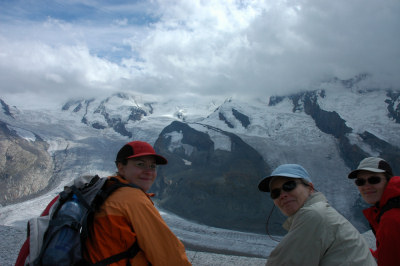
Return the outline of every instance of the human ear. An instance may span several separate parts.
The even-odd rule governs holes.
[[[124,175],[124,165],[120,162],[119,161],[117,165],[118,173],[121,173],[119,174]]]
[[[310,191],[313,192],[315,191],[314,186],[312,183],[309,183]]]

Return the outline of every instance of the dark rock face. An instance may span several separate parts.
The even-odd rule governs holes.
[[[388,105],[387,110],[388,108],[388,116],[393,119],[394,119],[396,123],[400,123],[400,92],[388,91],[387,96],[390,98],[385,101]]]
[[[266,199],[267,194],[258,191],[257,186],[260,179],[271,171],[258,152],[245,143],[236,135],[218,130],[218,132],[229,138],[231,142],[231,150],[214,150],[214,144],[209,135],[191,128],[187,123],[173,122],[163,130],[155,144],[156,149],[169,160],[169,164],[160,169],[157,180],[152,189],[161,197],[161,206],[189,219],[212,226],[256,232],[265,232],[265,220],[268,212],[272,207],[272,202]],[[283,217],[278,214],[278,218],[270,222],[270,231],[276,233],[282,233],[281,224]],[[181,138],[178,146],[177,137]],[[209,127],[208,130],[217,130]]]
[[[275,106],[281,102],[287,97],[284,96],[271,96],[269,100],[268,106]]]
[[[229,110],[225,110],[225,112],[227,112],[231,111],[233,116],[234,120],[236,120],[245,128],[249,128],[247,127],[251,124],[250,119],[248,116],[242,113],[234,108],[233,108]],[[235,128],[237,123],[228,119],[226,114],[219,108],[214,112],[218,112],[218,116],[219,120],[223,121],[229,128]]]
[[[352,130],[351,128],[347,127],[345,123],[346,121],[340,117],[338,113],[334,111],[329,112],[321,109],[317,102],[317,93],[306,93],[304,97],[304,109],[305,113],[311,116],[315,121],[318,128],[323,132],[332,135],[337,138],[343,137],[346,134],[351,132]]]
[[[358,145],[352,144],[350,142],[348,138],[346,137],[342,137],[338,139],[338,145],[341,157],[342,157],[346,165],[351,169],[356,169],[358,165],[361,160],[367,157],[370,157],[371,155],[361,149]]]
[[[400,150],[398,147],[394,146],[387,142],[380,139],[371,133],[366,131],[362,134],[360,134],[360,137],[376,151],[379,151],[380,155],[379,156],[383,158],[389,162],[395,175],[399,175],[400,171]]]
[[[232,109],[232,113],[235,118],[241,123],[244,128],[246,128],[250,125],[250,121],[249,117],[240,112],[235,109]]]
[[[18,136],[15,131],[9,129],[6,123],[0,121],[0,181],[2,185],[0,188],[0,204],[6,204],[36,193],[46,188],[52,175],[53,165],[51,156],[47,152],[48,144],[36,135],[34,141],[28,141]]]
[[[10,117],[14,118],[10,110],[10,108],[1,98],[0,100],[0,105],[4,114]]]
[[[228,120],[222,112],[219,112],[219,118],[220,120],[225,122],[228,127],[233,128],[235,127],[228,121]]]
[[[80,104],[79,101],[69,101],[63,105],[61,109],[64,111],[70,110],[69,109],[72,105],[77,104],[79,105]]]
[[[369,155],[356,145],[350,143],[347,134],[352,132],[352,129],[346,125],[346,121],[340,117],[338,113],[334,111],[326,111],[321,109],[317,101],[318,97],[323,97],[325,94],[323,90],[319,92],[309,92],[305,93],[303,98],[304,104],[304,112],[309,115],[313,118],[315,122],[317,127],[323,132],[331,135],[335,137],[338,141],[338,147],[342,157],[347,165],[350,169],[355,169],[360,161]]]

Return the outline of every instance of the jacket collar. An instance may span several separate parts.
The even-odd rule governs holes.
[[[379,205],[380,208],[386,204],[389,199],[400,196],[400,176],[393,176],[389,181],[384,191],[381,199]]]
[[[125,184],[129,184],[129,181],[127,180],[123,177],[117,174],[113,176],[109,176],[108,178],[113,178],[111,177],[117,178],[120,182]],[[155,196],[155,193],[149,193],[145,192],[141,189],[146,195],[150,198]]]
[[[289,231],[293,221],[298,214],[300,209],[305,208],[303,207],[308,207],[318,202],[327,202],[327,200],[325,196],[320,192],[314,192],[309,196],[303,206],[294,214],[288,217],[282,225],[285,230]]]

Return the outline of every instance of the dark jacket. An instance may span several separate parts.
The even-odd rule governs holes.
[[[376,243],[377,249],[373,253],[374,257],[377,258],[378,265],[382,266],[399,265],[400,261],[400,208],[393,208],[387,211],[380,217],[380,221],[378,221],[378,217],[381,210],[388,202],[389,200],[400,196],[400,176],[396,176],[391,178],[384,191],[380,201],[377,205],[364,210],[363,213],[371,225],[376,237]]]

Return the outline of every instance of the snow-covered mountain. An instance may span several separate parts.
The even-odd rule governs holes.
[[[264,232],[265,220],[272,203],[265,194],[257,191],[258,181],[281,163],[300,163],[310,172],[316,188],[325,194],[332,205],[351,221],[362,231],[366,229],[360,209],[364,207],[356,189],[346,175],[365,156],[380,156],[388,160],[397,174],[400,170],[400,104],[400,91],[369,85],[369,75],[361,75],[349,80],[332,80],[307,91],[292,94],[261,98],[253,101],[233,97],[221,102],[217,101],[201,102],[195,99],[182,101],[146,99],[127,93],[114,94],[106,98],[81,99],[68,101],[58,110],[18,110],[1,100],[0,120],[5,133],[12,134],[36,147],[35,142],[39,140],[48,144],[47,151],[54,169],[49,173],[42,172],[50,182],[42,181],[49,186],[25,193],[13,199],[19,201],[28,199],[30,194],[51,190],[54,194],[66,182],[79,174],[92,174],[109,175],[115,171],[114,159],[119,148],[127,141],[138,139],[152,143],[158,151],[166,156],[170,163],[160,169],[158,180],[152,189],[160,196],[157,202],[161,207],[188,219],[213,226],[245,231]],[[0,182],[7,184],[16,182],[14,177],[20,174],[17,170],[11,174],[3,167],[1,171]],[[283,218],[276,210],[269,225],[272,232],[282,233],[279,228]],[[0,150],[5,164],[14,158],[6,157],[6,150]],[[1,198],[3,205],[14,200]],[[24,187],[22,180],[19,186]]]

